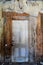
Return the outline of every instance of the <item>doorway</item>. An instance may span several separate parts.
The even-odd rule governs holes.
[[[28,62],[28,20],[12,20],[12,46],[13,44],[12,49],[12,54],[11,59],[12,57],[12,62]]]

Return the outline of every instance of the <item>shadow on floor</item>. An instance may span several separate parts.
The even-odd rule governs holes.
[[[0,62],[0,65],[38,65],[35,63],[27,63],[29,62],[25,63],[27,62],[21,63],[13,63],[9,62],[11,63],[7,62]]]

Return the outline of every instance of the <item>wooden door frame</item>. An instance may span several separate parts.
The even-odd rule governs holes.
[[[41,26],[42,38],[42,57],[43,55],[43,27],[42,26],[43,24],[42,21],[43,23],[42,19],[43,13],[39,12],[40,18]]]
[[[12,45],[12,20],[28,20],[29,22],[29,14],[25,13],[21,13],[11,12],[4,12],[3,10],[2,15],[2,16],[6,18],[5,29],[4,34],[7,34],[3,36],[5,36],[5,39],[6,43],[4,44],[7,44],[8,50],[9,48],[8,55],[10,53],[11,55],[11,50],[10,52]],[[28,34],[28,39],[29,39],[28,43],[29,43],[28,45],[28,49],[30,46],[30,42],[29,44],[30,41],[29,36]],[[29,28],[29,27],[28,26],[28,28]],[[9,31],[9,32],[8,33],[8,31]]]
[[[43,14],[40,11],[38,15],[38,18],[37,18],[37,26],[36,26],[36,52],[35,53],[36,53],[36,57],[35,58],[37,62],[39,60],[39,58],[41,58],[42,55],[43,55],[42,51],[43,52],[43,45],[42,45],[42,42],[43,40],[42,39],[43,39],[42,36],[43,34],[42,34],[42,29],[41,29],[42,27],[41,27],[41,15]],[[36,58],[37,58],[37,59]]]
[[[4,12],[3,10],[2,15],[4,17],[6,17],[6,24],[5,29],[5,33],[8,32],[8,27],[10,24],[10,34],[9,32],[10,36],[8,34],[8,39],[6,35],[6,39],[8,47],[12,46],[11,45],[12,41],[12,20],[29,20],[29,14],[25,13],[21,13],[11,12]],[[11,46],[9,46],[9,45],[10,45]]]

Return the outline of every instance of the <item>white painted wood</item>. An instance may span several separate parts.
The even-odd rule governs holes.
[[[16,61],[15,62],[28,62],[28,20],[14,20],[12,21],[12,40],[13,40],[13,48],[12,48],[12,62]],[[14,46],[16,47],[14,48]],[[15,49],[15,50],[14,49]]]

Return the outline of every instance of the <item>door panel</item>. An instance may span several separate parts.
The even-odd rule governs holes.
[[[12,52],[12,63],[13,61],[18,62],[28,62],[28,20],[13,20],[12,23],[12,42],[13,40],[12,45],[13,43]]]

